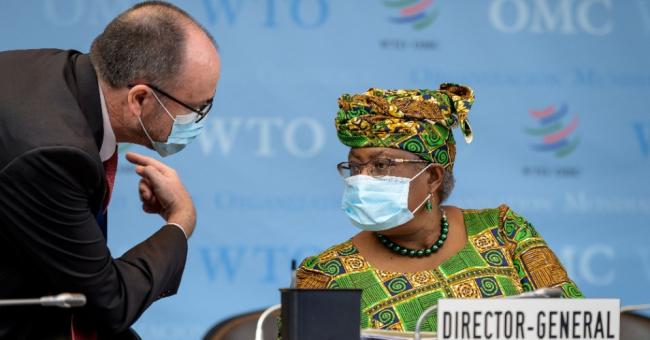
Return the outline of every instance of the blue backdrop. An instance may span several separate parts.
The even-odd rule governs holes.
[[[457,185],[449,203],[468,208],[484,208],[506,203],[533,223],[562,260],[574,280],[588,297],[618,297],[623,305],[650,302],[650,234],[648,222],[650,215],[650,108],[650,1],[646,0],[461,0],[197,0],[176,2],[206,26],[220,42],[223,70],[214,108],[202,137],[179,155],[165,160],[178,170],[196,202],[199,215],[198,226],[190,242],[189,258],[179,294],[154,304],[134,326],[145,339],[188,339],[201,337],[212,324],[230,315],[279,303],[278,288],[288,286],[291,259],[299,260],[357,233],[339,208],[342,185],[334,164],[346,159],[347,149],[337,142],[333,125],[337,97],[343,92],[361,92],[370,87],[399,88],[435,88],[442,82],[460,82],[474,87],[477,101],[469,116],[475,133],[475,142],[466,146],[458,134]],[[49,47],[88,51],[91,41],[113,17],[136,1],[100,0],[4,0],[0,5],[0,50]],[[134,169],[122,157],[109,219],[109,245],[115,257],[156,230],[162,220],[141,212]],[[122,146],[127,149],[153,155],[141,147]]]

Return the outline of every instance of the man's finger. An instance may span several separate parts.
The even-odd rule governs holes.
[[[153,158],[142,155],[132,152],[126,152],[126,159],[130,162],[137,165],[144,166],[152,166],[157,169],[164,174],[168,174],[172,169],[163,163]]]
[[[152,196],[152,190],[146,182],[145,179],[141,179],[139,185],[139,189],[140,195],[143,200],[150,200]]]
[[[147,212],[157,213],[160,212],[161,209],[165,208],[155,196],[153,196],[150,200],[146,201],[142,204],[147,207]]]
[[[145,212],[150,213],[157,213],[161,210],[161,206],[155,195],[151,194],[151,196],[147,199],[143,199],[142,202],[142,207]]]
[[[161,183],[164,179],[164,175],[156,168],[152,166],[136,166],[136,173],[140,176],[147,181],[149,187],[153,189],[157,183]]]
[[[159,207],[147,203],[143,203],[142,208],[144,212],[153,214],[154,213],[159,213]]]
[[[137,165],[135,168],[135,172],[142,177],[143,180],[145,178],[141,176],[144,176],[144,170],[146,167],[147,166]]]

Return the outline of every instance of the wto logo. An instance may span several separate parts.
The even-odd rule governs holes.
[[[492,0],[488,13],[491,24],[498,31],[511,34],[526,32],[537,34],[553,33],[567,35],[585,33],[597,36],[602,36],[610,34],[614,27],[613,14],[614,0],[609,0]]]
[[[384,0],[383,3],[386,7],[393,8],[398,10],[398,16],[394,16],[389,18],[391,22],[399,24],[411,24],[414,29],[420,30],[429,27],[436,19],[438,17],[439,11],[433,7],[434,0]]]
[[[283,1],[267,0],[263,1],[253,0],[202,0],[203,7],[210,25],[225,24],[229,26],[234,26],[238,24],[270,28],[288,27],[293,26],[304,29],[314,29],[323,26],[329,17],[329,7],[328,0],[289,0]]]
[[[578,147],[580,140],[574,133],[579,124],[579,118],[575,114],[572,119],[565,119],[568,115],[568,107],[564,103],[560,108],[556,110],[555,106],[549,106],[540,110],[530,110],[530,114],[538,122],[538,127],[532,128],[526,128],[525,132],[529,135],[541,138],[541,143],[530,145],[533,150],[541,152],[553,152],[558,159],[569,155]]]

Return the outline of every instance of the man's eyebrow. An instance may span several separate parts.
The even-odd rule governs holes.
[[[195,103],[193,102],[189,104],[194,107],[198,107],[202,106],[211,102],[213,102],[214,98],[214,96],[213,96],[209,98],[209,99],[201,101],[202,102]]]

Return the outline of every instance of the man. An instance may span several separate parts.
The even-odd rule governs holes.
[[[174,170],[151,158],[133,153],[126,154],[141,177],[139,188],[144,211],[159,214],[167,223],[148,238],[118,258],[113,259],[106,245],[106,211],[116,167],[116,143],[125,142],[147,146],[165,156],[179,151],[199,133],[215,92],[220,72],[220,59],[213,38],[183,10],[163,2],[147,2],[133,7],[114,19],[93,43],[90,56],[75,51],[47,50],[11,51],[0,53],[0,212],[0,299],[31,298],[67,292],[82,293],[87,297],[86,307],[68,310],[50,307],[0,307],[0,338],[47,338],[70,335],[74,338],[113,337],[129,328],[151,303],[177,291],[186,259],[187,241],[195,226],[196,216],[194,204]]]

